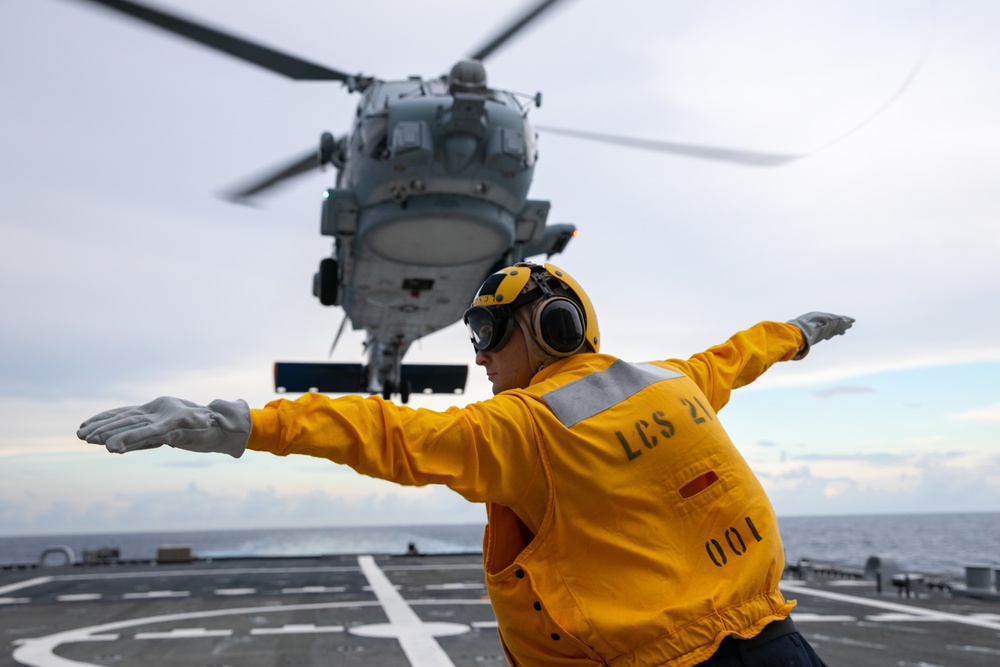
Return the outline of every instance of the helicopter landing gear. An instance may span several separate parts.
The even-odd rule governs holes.
[[[339,285],[338,264],[336,260],[330,257],[321,260],[319,270],[314,276],[314,295],[319,298],[322,305],[327,306],[332,306],[339,305],[340,300]]]
[[[397,392],[394,382],[389,381],[383,386],[382,397],[385,400],[390,400],[393,393],[400,393],[400,403],[407,404],[412,390],[412,386],[411,381],[407,380],[402,382],[400,387]]]

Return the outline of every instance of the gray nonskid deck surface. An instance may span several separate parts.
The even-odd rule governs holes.
[[[300,559],[239,559],[168,566],[144,565],[45,568],[0,571],[0,664],[63,667],[94,665],[161,665],[253,667],[267,665],[356,665],[434,667],[453,665],[505,665],[484,583],[480,555],[418,557],[352,556]],[[787,598],[799,601],[792,618],[829,666],[970,667],[1000,663],[1000,602],[937,591],[906,599],[893,591],[877,592],[873,581],[821,580],[806,583],[789,580],[782,584]]]

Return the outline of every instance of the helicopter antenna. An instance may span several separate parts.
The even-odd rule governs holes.
[[[334,339],[332,343],[328,354],[328,358],[332,358],[334,350],[344,330],[346,324],[348,320],[348,316],[345,310],[345,313]]]
[[[508,91],[508,92],[518,98],[522,98],[527,100],[531,100],[534,108],[540,108],[542,103],[542,94],[540,91],[533,94],[524,93],[515,91]],[[531,106],[526,106],[523,115],[526,116],[530,110]]]

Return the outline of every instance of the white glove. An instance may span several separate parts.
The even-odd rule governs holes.
[[[851,327],[855,320],[850,317],[820,312],[810,312],[787,322],[795,325],[803,332],[806,343],[805,347],[793,358],[796,360],[804,358],[814,344],[845,333]]]
[[[244,400],[234,402],[215,400],[207,406],[200,406],[192,402],[176,398],[161,397],[141,406],[128,406],[105,411],[85,421],[77,432],[79,438],[93,444],[104,445],[110,453],[121,453],[152,448],[165,444],[178,448],[201,453],[211,452],[224,453],[238,459],[245,450],[251,430],[250,408]]]

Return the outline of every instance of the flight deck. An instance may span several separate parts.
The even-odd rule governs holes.
[[[255,667],[267,665],[358,665],[403,667],[506,666],[485,586],[480,554],[428,556],[359,555],[298,558],[253,558],[198,560],[183,564],[131,563],[88,567],[77,565],[0,570],[0,664],[39,667],[136,666]],[[829,666],[971,667],[1000,663],[1000,603],[995,594],[978,596],[947,588],[907,591],[889,586],[880,591],[874,581],[852,578],[814,577],[804,580],[786,579],[782,586],[786,596],[799,602],[791,617]]]

